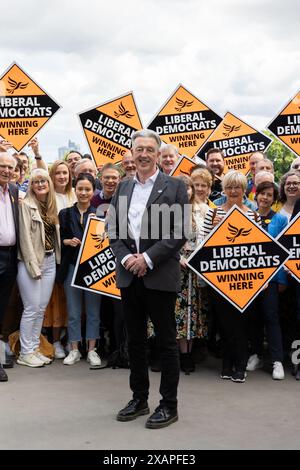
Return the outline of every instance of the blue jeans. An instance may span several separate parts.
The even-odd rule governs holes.
[[[100,314],[100,308],[102,295],[76,288],[71,286],[71,282],[75,267],[74,265],[70,264],[68,274],[64,283],[64,288],[67,300],[68,320],[68,334],[70,342],[74,342],[81,341],[81,328],[82,300],[84,297],[86,317],[86,340],[93,340],[99,338]]]

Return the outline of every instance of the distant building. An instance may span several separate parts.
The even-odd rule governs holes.
[[[58,148],[58,158],[61,160],[63,160],[66,154],[71,151],[80,151],[80,146],[75,144],[75,142],[73,142],[70,140],[68,141],[68,145],[69,146],[65,147],[66,146]]]

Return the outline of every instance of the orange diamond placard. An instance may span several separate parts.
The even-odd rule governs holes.
[[[95,217],[90,217],[86,226],[71,285],[82,289],[120,299],[120,292],[116,285],[115,266],[116,268],[115,257],[109,245],[109,241],[105,232],[105,225],[104,221]]]
[[[285,145],[292,151],[297,155],[300,156],[300,90],[288,103],[276,116],[268,125],[267,128]]]
[[[290,253],[290,257],[285,263],[285,265],[292,274],[295,279],[300,283],[300,212],[289,224],[277,237],[278,242],[282,244]]]
[[[257,151],[264,152],[268,148],[272,141],[269,137],[258,131],[251,126],[247,124],[242,120],[231,113],[227,112],[222,121],[204,145],[202,146],[197,155],[200,158],[205,161],[207,151],[211,148],[217,147],[223,150],[225,167],[224,168],[224,173],[226,173],[230,170],[237,170],[246,175],[249,173],[250,167],[249,160],[252,153]]]
[[[60,107],[31,77],[14,62],[0,79],[0,136],[11,143],[18,152],[30,141],[45,124],[57,111]]]
[[[178,161],[173,169],[170,174],[170,176],[174,176],[185,175],[190,176],[190,172],[191,170],[196,164],[195,160],[193,160],[185,156],[181,157],[179,157]]]
[[[222,118],[185,88],[180,84],[160,110],[148,125],[148,128],[153,130],[158,133],[163,141],[168,144],[172,144],[178,148],[180,153],[189,157],[193,157],[219,124]]]
[[[132,92],[131,92],[103,104],[78,114],[86,138],[97,167],[109,162],[116,164],[122,161],[123,156],[126,151],[131,148],[131,137],[134,132],[141,129],[142,125]]]
[[[289,252],[241,211],[237,206],[233,206],[221,223],[217,225],[199,247],[187,260],[188,266],[200,276],[226,299],[234,305],[239,311],[243,312],[255,298],[264,286],[276,273],[289,256]]]

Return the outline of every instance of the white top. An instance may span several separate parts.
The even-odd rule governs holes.
[[[0,246],[12,246],[16,244],[16,234],[15,225],[12,206],[9,193],[8,186],[0,186]]]
[[[288,221],[290,221],[292,214],[293,213],[286,211],[283,207],[277,212],[280,213],[282,215],[287,217]]]
[[[73,188],[72,187],[72,192],[69,198],[66,194],[56,193],[58,192],[55,193],[56,197],[57,209],[58,213],[63,209],[70,207],[75,203],[77,199]]]
[[[213,222],[214,217],[213,216],[214,214],[219,216],[223,218],[227,214],[221,206],[220,206],[215,209],[210,208],[207,212],[204,220],[203,227],[203,238],[207,236],[211,231],[214,227]],[[261,220],[260,215],[249,208],[244,214],[259,225],[261,225]]]

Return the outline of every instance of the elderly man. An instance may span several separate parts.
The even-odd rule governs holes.
[[[300,171],[300,157],[298,157],[294,159],[291,164],[290,169],[291,170],[293,170]]]
[[[79,161],[75,164],[74,173],[75,180],[80,174],[87,173],[93,176],[95,180],[95,183],[96,189],[100,190],[101,188],[101,184],[97,176],[97,168],[93,160],[92,160],[88,158],[83,158]]]
[[[161,150],[160,165],[162,170],[165,174],[169,175],[175,166],[179,158],[178,148],[171,144],[167,144],[162,147]]]
[[[248,198],[251,200],[255,200],[256,188],[258,185],[256,182],[256,175],[259,173],[269,173],[273,175],[273,181],[271,182],[274,182],[274,167],[273,163],[270,159],[266,158],[265,158],[258,160],[255,166],[254,175],[252,179],[250,192],[248,192]],[[247,189],[249,189],[249,180],[248,183]]]
[[[12,289],[16,280],[17,272],[17,255],[18,233],[18,190],[16,186],[9,183],[16,165],[16,161],[14,157],[9,154],[5,151],[5,147],[0,147],[0,323],[2,323]],[[7,375],[0,363],[0,381],[8,381]],[[2,349],[0,361],[5,363],[5,354]],[[12,362],[8,365],[12,368]]]
[[[274,167],[273,163],[270,159],[266,158],[263,159],[258,161],[255,168],[255,174],[259,173],[261,171],[266,171],[271,173],[274,174]]]
[[[184,206],[188,204],[187,190],[183,181],[169,176],[159,171],[158,166],[161,142],[158,134],[150,130],[142,130],[134,133],[132,137],[132,154],[138,171],[134,178],[120,182],[110,207],[108,215],[108,231],[111,245],[117,260],[116,267],[117,285],[120,289],[125,316],[125,323],[127,328],[130,369],[130,387],[133,393],[133,398],[117,415],[118,421],[128,421],[149,413],[148,401],[149,389],[149,382],[147,358],[147,323],[149,316],[153,323],[160,350],[162,368],[160,390],[161,398],[159,406],[146,422],[146,427],[154,429],[164,427],[178,420],[177,407],[177,390],[179,378],[179,363],[174,311],[177,293],[180,289],[180,278],[179,251],[186,241],[184,234]]]
[[[136,173],[136,166],[133,159],[132,154],[130,150],[129,150],[125,152],[122,160],[121,165],[125,173],[124,178],[126,177],[129,178],[134,177]]]

